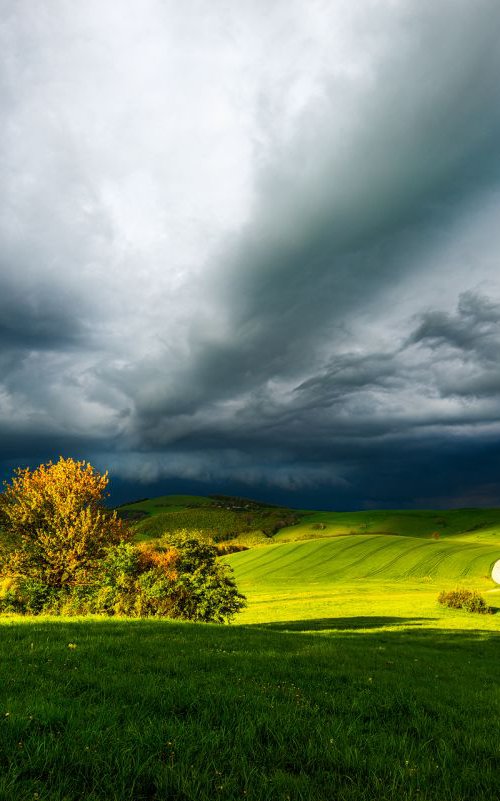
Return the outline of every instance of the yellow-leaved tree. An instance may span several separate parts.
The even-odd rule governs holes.
[[[127,528],[117,517],[116,513],[104,508],[103,502],[108,481],[108,473],[101,474],[87,462],[59,457],[59,462],[40,465],[37,469],[18,468],[10,484],[6,483],[4,492],[0,496],[0,523],[9,549],[4,561],[3,572],[35,581],[54,589],[85,582],[87,577],[96,567],[109,546],[128,538]]]

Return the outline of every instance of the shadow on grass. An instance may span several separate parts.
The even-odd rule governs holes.
[[[418,617],[377,616],[286,621],[257,626],[221,626],[160,620],[88,619],[36,619],[0,621],[0,800],[51,799],[106,801],[214,801],[258,801],[342,799],[346,801],[440,801],[444,799],[486,801],[498,797],[498,751],[500,700],[497,692],[500,639],[497,631],[451,631],[423,628]],[[329,628],[338,628],[329,637],[316,634]],[[393,630],[375,631],[375,626],[395,626]]]
[[[428,622],[438,618],[434,618],[383,616],[355,616],[351,617],[339,617],[293,620],[254,624],[258,628],[276,631],[301,632],[331,630],[343,630],[374,629],[389,626],[420,627]]]

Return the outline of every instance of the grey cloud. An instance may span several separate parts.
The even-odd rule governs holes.
[[[0,280],[0,342],[3,349],[10,348],[31,350],[64,349],[80,344],[87,344],[89,337],[89,330],[83,321],[78,318],[78,302],[70,296],[59,293],[54,289],[55,298],[49,290],[39,287],[24,288],[19,291],[13,291],[11,287],[5,287]]]
[[[440,311],[428,311],[421,315],[421,322],[408,340],[409,344],[423,343],[434,349],[449,346],[463,352],[464,357],[470,352],[477,360],[499,367],[500,325],[500,303],[493,301],[474,292],[470,291],[460,295],[456,315]]]
[[[182,396],[195,406],[247,391],[272,377],[297,375],[310,367],[311,360],[329,338],[334,350],[339,328],[357,309],[366,307],[389,286],[406,279],[418,253],[425,258],[425,243],[436,227],[461,213],[462,202],[498,176],[500,119],[499,87],[496,78],[500,68],[500,56],[492,30],[492,17],[500,20],[498,8],[486,1],[472,11],[464,4],[420,5],[387,22],[394,35],[394,44],[375,65],[369,86],[352,87],[340,125],[337,103],[347,88],[325,73],[320,91],[285,138],[270,134],[270,145],[257,176],[254,216],[222,258],[223,266],[206,287],[208,301],[215,291],[229,330],[222,341],[213,340],[204,329],[193,331],[191,359],[180,370],[174,367],[175,389],[172,400],[164,399],[166,412],[177,407]],[[138,426],[144,414],[138,397]],[[265,120],[271,131],[275,122],[272,115]]]
[[[329,405],[336,400],[363,389],[375,388],[396,389],[404,380],[400,374],[394,353],[367,353],[363,354],[343,354],[336,357],[320,375],[310,378],[299,385],[295,391],[314,397],[320,397],[322,404]]]

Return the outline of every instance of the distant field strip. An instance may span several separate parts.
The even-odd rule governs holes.
[[[299,525],[284,528],[277,534],[275,540],[283,542],[308,539],[318,536],[325,537],[354,534],[391,534],[409,537],[429,537],[433,535],[445,541],[452,537],[475,542],[495,542],[500,535],[500,509],[464,509],[462,510],[423,510],[417,511],[405,510],[371,510],[360,512],[315,512],[305,513]]]
[[[498,547],[474,543],[431,541],[405,536],[387,535],[355,535],[262,547],[232,555],[226,559],[234,569],[238,580],[245,584],[249,582],[267,585],[289,581],[333,581],[351,579],[447,578],[453,580],[489,576],[492,564],[500,555],[500,541]]]

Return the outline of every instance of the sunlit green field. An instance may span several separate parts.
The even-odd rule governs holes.
[[[374,616],[384,619],[387,626],[394,617],[396,623],[407,621],[411,625],[438,627],[446,626],[499,628],[497,616],[473,616],[460,612],[458,616],[438,606],[436,599],[440,591],[461,586],[481,591],[491,606],[500,605],[500,594],[490,577],[492,565],[500,555],[500,538],[497,546],[493,534],[488,544],[454,538],[447,541],[392,535],[351,535],[259,547],[224,558],[234,570],[240,588],[251,601],[240,617],[242,621],[259,622],[357,616],[363,618]]]
[[[360,513],[365,530],[348,520],[332,522],[333,513],[320,513],[266,540],[271,542],[227,557],[249,606],[230,627],[151,620],[0,618],[0,801],[160,801],[201,801],[247,799],[251,801],[488,801],[497,797],[500,771],[500,614],[479,615],[440,607],[437,593],[460,586],[479,590],[495,610],[500,608],[500,589],[490,579],[491,566],[500,556],[500,536],[492,510],[462,511],[458,513],[368,513]],[[438,538],[433,527],[439,514],[445,520]],[[329,529],[310,527],[330,516]]]
[[[282,542],[351,534],[396,534],[400,536],[425,537],[446,540],[450,538],[464,538],[468,541],[488,542],[500,536],[500,509],[458,509],[452,510],[374,510],[355,512],[328,512],[296,511],[297,523],[292,526],[282,526],[280,531],[273,534],[272,542]],[[171,495],[150,499],[121,507],[122,510],[143,513],[151,518],[172,515],[171,529],[177,514],[184,513],[189,524],[197,522],[200,527],[205,513],[222,513],[228,510],[216,509],[217,503],[213,498],[198,496]],[[231,510],[230,527],[241,535],[235,535],[238,541],[246,542],[249,527],[248,522],[249,514],[254,517],[257,526],[264,510],[269,514],[271,510],[264,506],[260,511],[241,509],[236,512]],[[279,516],[294,510],[278,510]],[[161,522],[157,521],[156,526],[158,535],[161,528]],[[251,544],[256,540],[252,537]]]
[[[377,533],[404,536],[436,538],[446,540],[450,538],[463,538],[469,541],[489,541],[500,536],[500,509],[458,509],[454,510],[373,510],[357,512],[305,512],[299,525],[282,529],[276,536],[276,541],[289,541],[336,535]]]
[[[283,527],[297,522],[300,518],[299,513],[286,508],[270,506],[256,502],[224,496],[209,497],[177,495],[173,495],[140,501],[122,506],[118,510],[119,514],[133,523],[136,541],[150,541],[181,530],[195,530],[217,542],[228,541],[249,544],[268,541]]]

